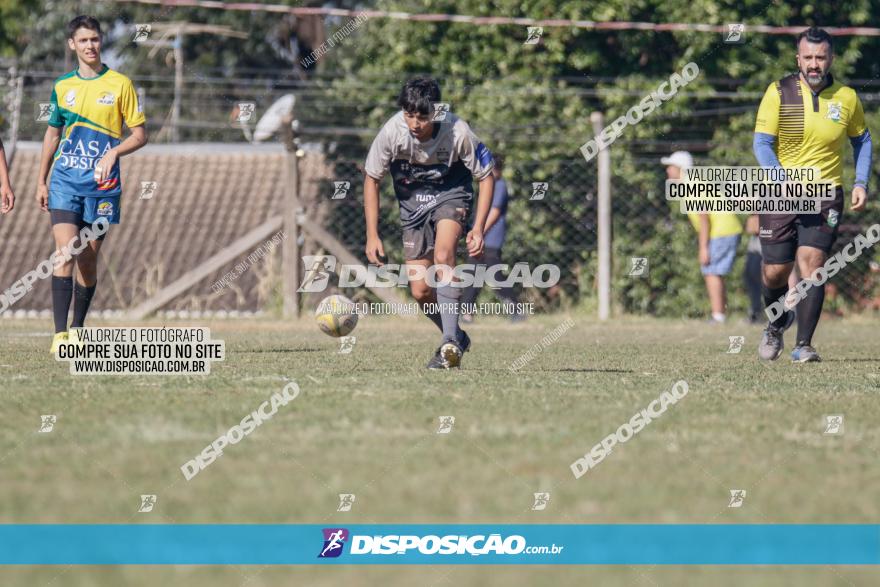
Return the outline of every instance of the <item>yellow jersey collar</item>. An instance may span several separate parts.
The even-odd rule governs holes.
[[[89,81],[93,80],[98,79],[104,75],[110,69],[107,65],[102,63],[102,68],[100,72],[97,76],[88,78],[82,77],[79,73],[78,66],[75,71],[77,78],[78,78],[84,81]]]

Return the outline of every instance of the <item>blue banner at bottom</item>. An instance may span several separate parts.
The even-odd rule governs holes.
[[[641,565],[880,565],[880,525],[403,525],[209,525],[110,525],[0,525],[0,564],[35,565],[90,565],[197,564],[201,565],[404,564],[494,564]]]

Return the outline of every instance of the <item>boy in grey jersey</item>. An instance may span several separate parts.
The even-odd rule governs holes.
[[[405,84],[398,99],[401,110],[385,123],[373,142],[365,163],[364,200],[367,239],[365,251],[370,262],[379,265],[385,253],[378,231],[379,183],[390,170],[400,210],[405,257],[408,267],[419,267],[424,270],[433,265],[437,266],[437,282],[450,282],[457,244],[464,232],[473,200],[473,178],[478,180],[480,188],[474,223],[466,238],[468,254],[479,257],[483,251],[483,231],[491,203],[494,185],[492,155],[473,133],[467,123],[448,111],[442,120],[434,121],[434,104],[440,101],[440,89],[436,81],[429,78],[414,78]],[[428,304],[439,304],[439,311],[425,313],[443,332],[442,343],[427,366],[434,369],[459,367],[463,352],[469,348],[469,338],[458,326],[458,302],[462,290],[450,283],[434,289],[426,282],[423,270],[420,277],[410,277],[410,291],[425,311]]]

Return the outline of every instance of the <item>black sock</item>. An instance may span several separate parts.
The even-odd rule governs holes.
[[[72,328],[82,328],[84,325],[84,321],[96,288],[96,284],[89,286],[82,285],[77,282],[74,287],[73,294],[74,304],[73,321],[71,325]]]
[[[788,289],[787,285],[776,288],[772,288],[762,282],[762,294],[764,299],[765,307],[768,307],[779,300],[787,293]],[[785,322],[785,313],[783,312],[776,320],[771,322],[774,327],[781,328]]]
[[[52,275],[52,296],[53,312],[55,328],[56,333],[67,331],[67,321],[73,289],[73,276],[61,277]]]
[[[437,312],[437,307],[436,298],[430,302],[420,303],[420,308],[426,317],[434,323],[442,333],[442,324],[438,310]],[[428,304],[429,304],[434,308],[434,312],[429,314],[425,311]]]
[[[812,338],[820,318],[825,295],[825,284],[821,285],[814,285],[806,292],[806,296],[798,303],[797,320],[798,324],[797,333],[797,346],[810,346]]]

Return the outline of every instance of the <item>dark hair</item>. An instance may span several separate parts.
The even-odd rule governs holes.
[[[397,101],[398,106],[406,112],[416,113],[424,115],[433,114],[434,110],[433,103],[438,102],[441,97],[440,87],[438,83],[435,79],[428,77],[417,77],[406,82],[401,91]]]
[[[84,28],[97,32],[99,36],[102,35],[100,24],[98,20],[91,16],[84,15],[80,15],[70,21],[67,26],[68,34],[68,38],[73,39],[74,36],[77,30]]]
[[[806,39],[810,43],[821,43],[826,42],[829,46],[829,50],[833,51],[833,38],[826,30],[816,27],[812,27],[801,32],[796,39],[796,46],[799,50],[800,43],[802,39]]]
[[[505,161],[504,155],[496,152],[493,156],[494,162],[494,166],[499,172],[503,170]]]

